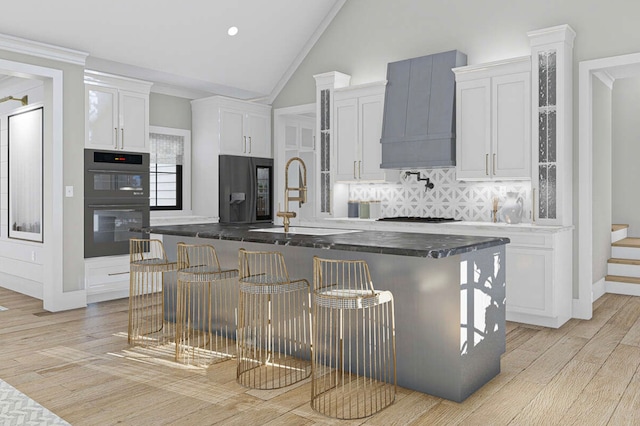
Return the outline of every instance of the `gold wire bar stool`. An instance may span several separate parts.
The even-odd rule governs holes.
[[[309,377],[311,370],[310,359],[311,355],[310,340],[311,336],[310,313],[310,284],[306,279],[290,280],[282,253],[276,252],[253,252],[239,249],[239,305],[238,330],[237,382],[246,387],[258,389],[276,389],[290,385]]]
[[[238,270],[222,270],[214,247],[210,245],[192,245],[178,242],[177,250],[178,258],[176,325],[176,345],[175,360],[186,364],[203,366],[233,358],[236,351],[235,333],[236,329],[237,289]]]
[[[162,242],[156,239],[139,239],[131,238],[130,243],[130,285],[129,306],[128,339],[129,344],[146,346],[163,344],[172,340],[175,332],[173,324],[165,316],[166,311],[165,298],[170,302],[174,294],[167,290],[165,280],[167,273],[175,273],[177,266],[176,262],[169,262],[166,255]]]
[[[314,279],[312,389],[311,405],[314,410],[327,416],[342,419],[354,419],[368,417],[394,403],[396,391],[396,364],[394,302],[392,292],[374,290],[367,263],[362,260],[330,260],[314,257]]]

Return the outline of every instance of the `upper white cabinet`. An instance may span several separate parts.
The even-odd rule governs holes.
[[[143,152],[149,152],[149,94],[152,83],[86,70],[85,75],[85,99],[86,131],[85,148],[112,150],[121,150]]]
[[[530,159],[531,145],[531,66],[530,56],[511,60],[464,67],[454,69],[456,76],[456,175],[458,180],[498,180],[531,179]]]
[[[385,81],[374,83],[334,90],[334,125],[335,181],[376,181],[384,180],[386,175],[384,170],[380,168],[381,158],[381,147],[380,142],[384,102]]]
[[[232,99],[218,96],[193,101],[192,108],[199,110],[210,119],[218,123],[215,135],[217,140],[212,141],[217,147],[217,152],[221,154],[272,158],[271,139],[270,106]]]

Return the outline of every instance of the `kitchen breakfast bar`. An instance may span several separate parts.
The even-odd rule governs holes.
[[[289,234],[273,225],[192,224],[188,225],[154,226],[147,228],[153,234],[161,234],[168,258],[175,258],[177,242],[214,245],[223,268],[236,268],[238,263],[238,249],[283,252],[291,277],[306,278],[313,285],[312,260],[314,256],[330,259],[362,259],[368,263],[375,289],[392,291],[395,301],[395,322],[397,361],[397,385],[454,401],[461,402],[500,372],[500,355],[505,352],[505,244],[510,243],[508,238],[373,231],[360,231],[320,228],[291,228]]]

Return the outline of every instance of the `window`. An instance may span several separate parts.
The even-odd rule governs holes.
[[[190,173],[189,169],[190,151],[190,131],[151,126],[149,138],[150,144],[150,207],[152,211],[190,211],[190,184],[189,179]]]

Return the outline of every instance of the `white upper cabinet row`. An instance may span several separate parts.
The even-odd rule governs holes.
[[[456,76],[456,175],[458,180],[504,180],[531,179],[531,62],[529,56],[487,64],[462,67],[454,69]]]
[[[149,152],[149,94],[152,83],[86,70],[85,75],[85,97],[86,131],[85,148],[112,150],[122,150],[140,152]]]
[[[381,149],[380,140],[381,136],[385,89],[386,81],[348,87],[335,90],[334,95],[333,115],[334,119],[334,147],[335,181],[385,181],[386,171],[380,168],[381,160]]]
[[[209,142],[213,145],[215,154],[220,154],[272,158],[271,141],[271,106],[259,104],[218,96],[207,98],[192,101],[192,112],[210,124],[200,122],[196,125],[206,127],[210,130],[208,134]]]

